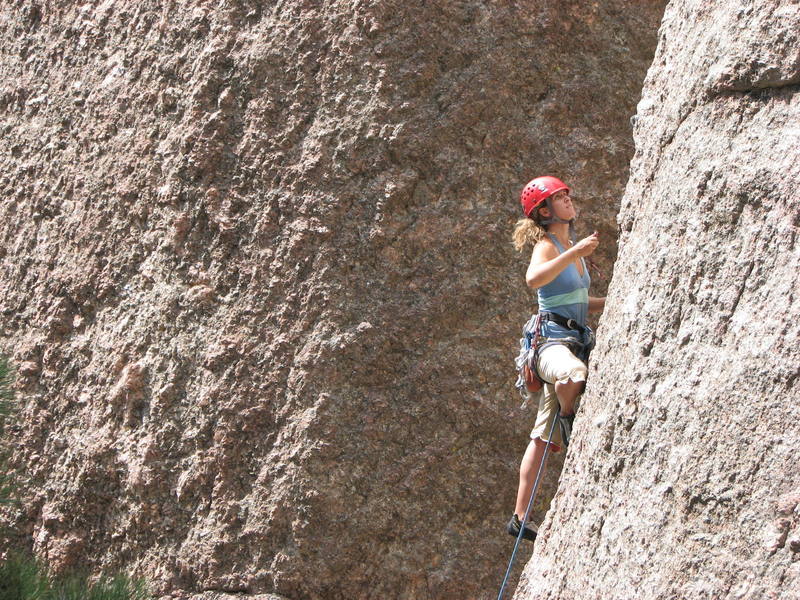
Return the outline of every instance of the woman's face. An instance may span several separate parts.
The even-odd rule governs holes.
[[[550,203],[555,212],[555,216],[565,220],[570,220],[576,217],[576,210],[568,193],[566,190],[561,190],[550,197]]]

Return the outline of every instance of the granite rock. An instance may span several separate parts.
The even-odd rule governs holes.
[[[715,2],[675,0],[666,9],[654,62],[649,71],[635,121],[635,155],[619,218],[622,236],[585,400],[576,422],[560,485],[515,596],[519,600],[567,598],[629,598],[800,599],[800,462],[796,459],[800,428],[798,393],[800,322],[800,228],[800,53],[800,6],[791,1]]]
[[[519,332],[534,306],[522,279],[527,258],[514,254],[509,242],[522,184],[544,171],[568,178],[584,211],[580,233],[599,228],[606,240],[596,260],[608,274],[615,254],[615,217],[633,150],[629,124],[654,47],[664,2],[647,0],[630,12],[627,2],[368,2],[364,1],[84,2],[4,2],[0,10],[0,349],[15,361],[23,424],[12,457],[22,475],[23,509],[3,509],[3,522],[21,533],[8,543],[26,545],[58,570],[79,564],[94,573],[119,569],[150,580],[156,593],[278,594],[292,598],[479,598],[493,595],[512,544],[502,529],[513,505],[518,465],[533,416],[518,409],[512,364]]]

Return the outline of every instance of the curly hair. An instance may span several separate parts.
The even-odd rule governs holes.
[[[522,218],[516,224],[512,235],[512,239],[514,247],[518,252],[522,252],[528,245],[533,246],[546,234],[546,228],[538,220],[539,215],[537,210],[537,218]]]

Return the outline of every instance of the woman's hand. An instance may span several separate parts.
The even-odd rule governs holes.
[[[593,253],[599,243],[598,233],[595,231],[592,235],[580,241],[560,255],[554,244],[541,239],[534,248],[530,263],[526,275],[526,282],[529,287],[536,288],[546,285],[556,278],[558,274],[571,264],[578,258],[587,256]]]
[[[579,257],[586,257],[592,254],[599,244],[598,232],[595,231],[593,234],[577,242],[572,249],[577,253]]]
[[[588,310],[590,313],[601,312],[604,310],[606,298],[604,297],[594,297],[590,296],[588,302]]]

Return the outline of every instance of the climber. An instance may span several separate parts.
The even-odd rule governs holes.
[[[521,200],[525,217],[518,222],[512,235],[515,248],[520,252],[529,244],[534,246],[525,278],[529,287],[538,289],[539,320],[531,319],[527,328],[538,322],[539,332],[539,342],[534,361],[536,373],[543,383],[543,392],[540,396],[536,421],[520,466],[519,484],[515,511],[507,526],[507,532],[517,537],[523,526],[523,538],[534,540],[537,530],[526,522],[535,478],[542,462],[549,432],[552,432],[551,450],[555,452],[568,445],[578,397],[585,388],[588,356],[594,344],[593,333],[586,323],[587,313],[603,311],[605,298],[589,297],[590,276],[584,258],[592,254],[600,243],[597,232],[579,241],[575,242],[574,221],[577,213],[568,188],[559,178],[544,176],[532,180],[522,189]],[[558,409],[558,428],[551,429]]]

